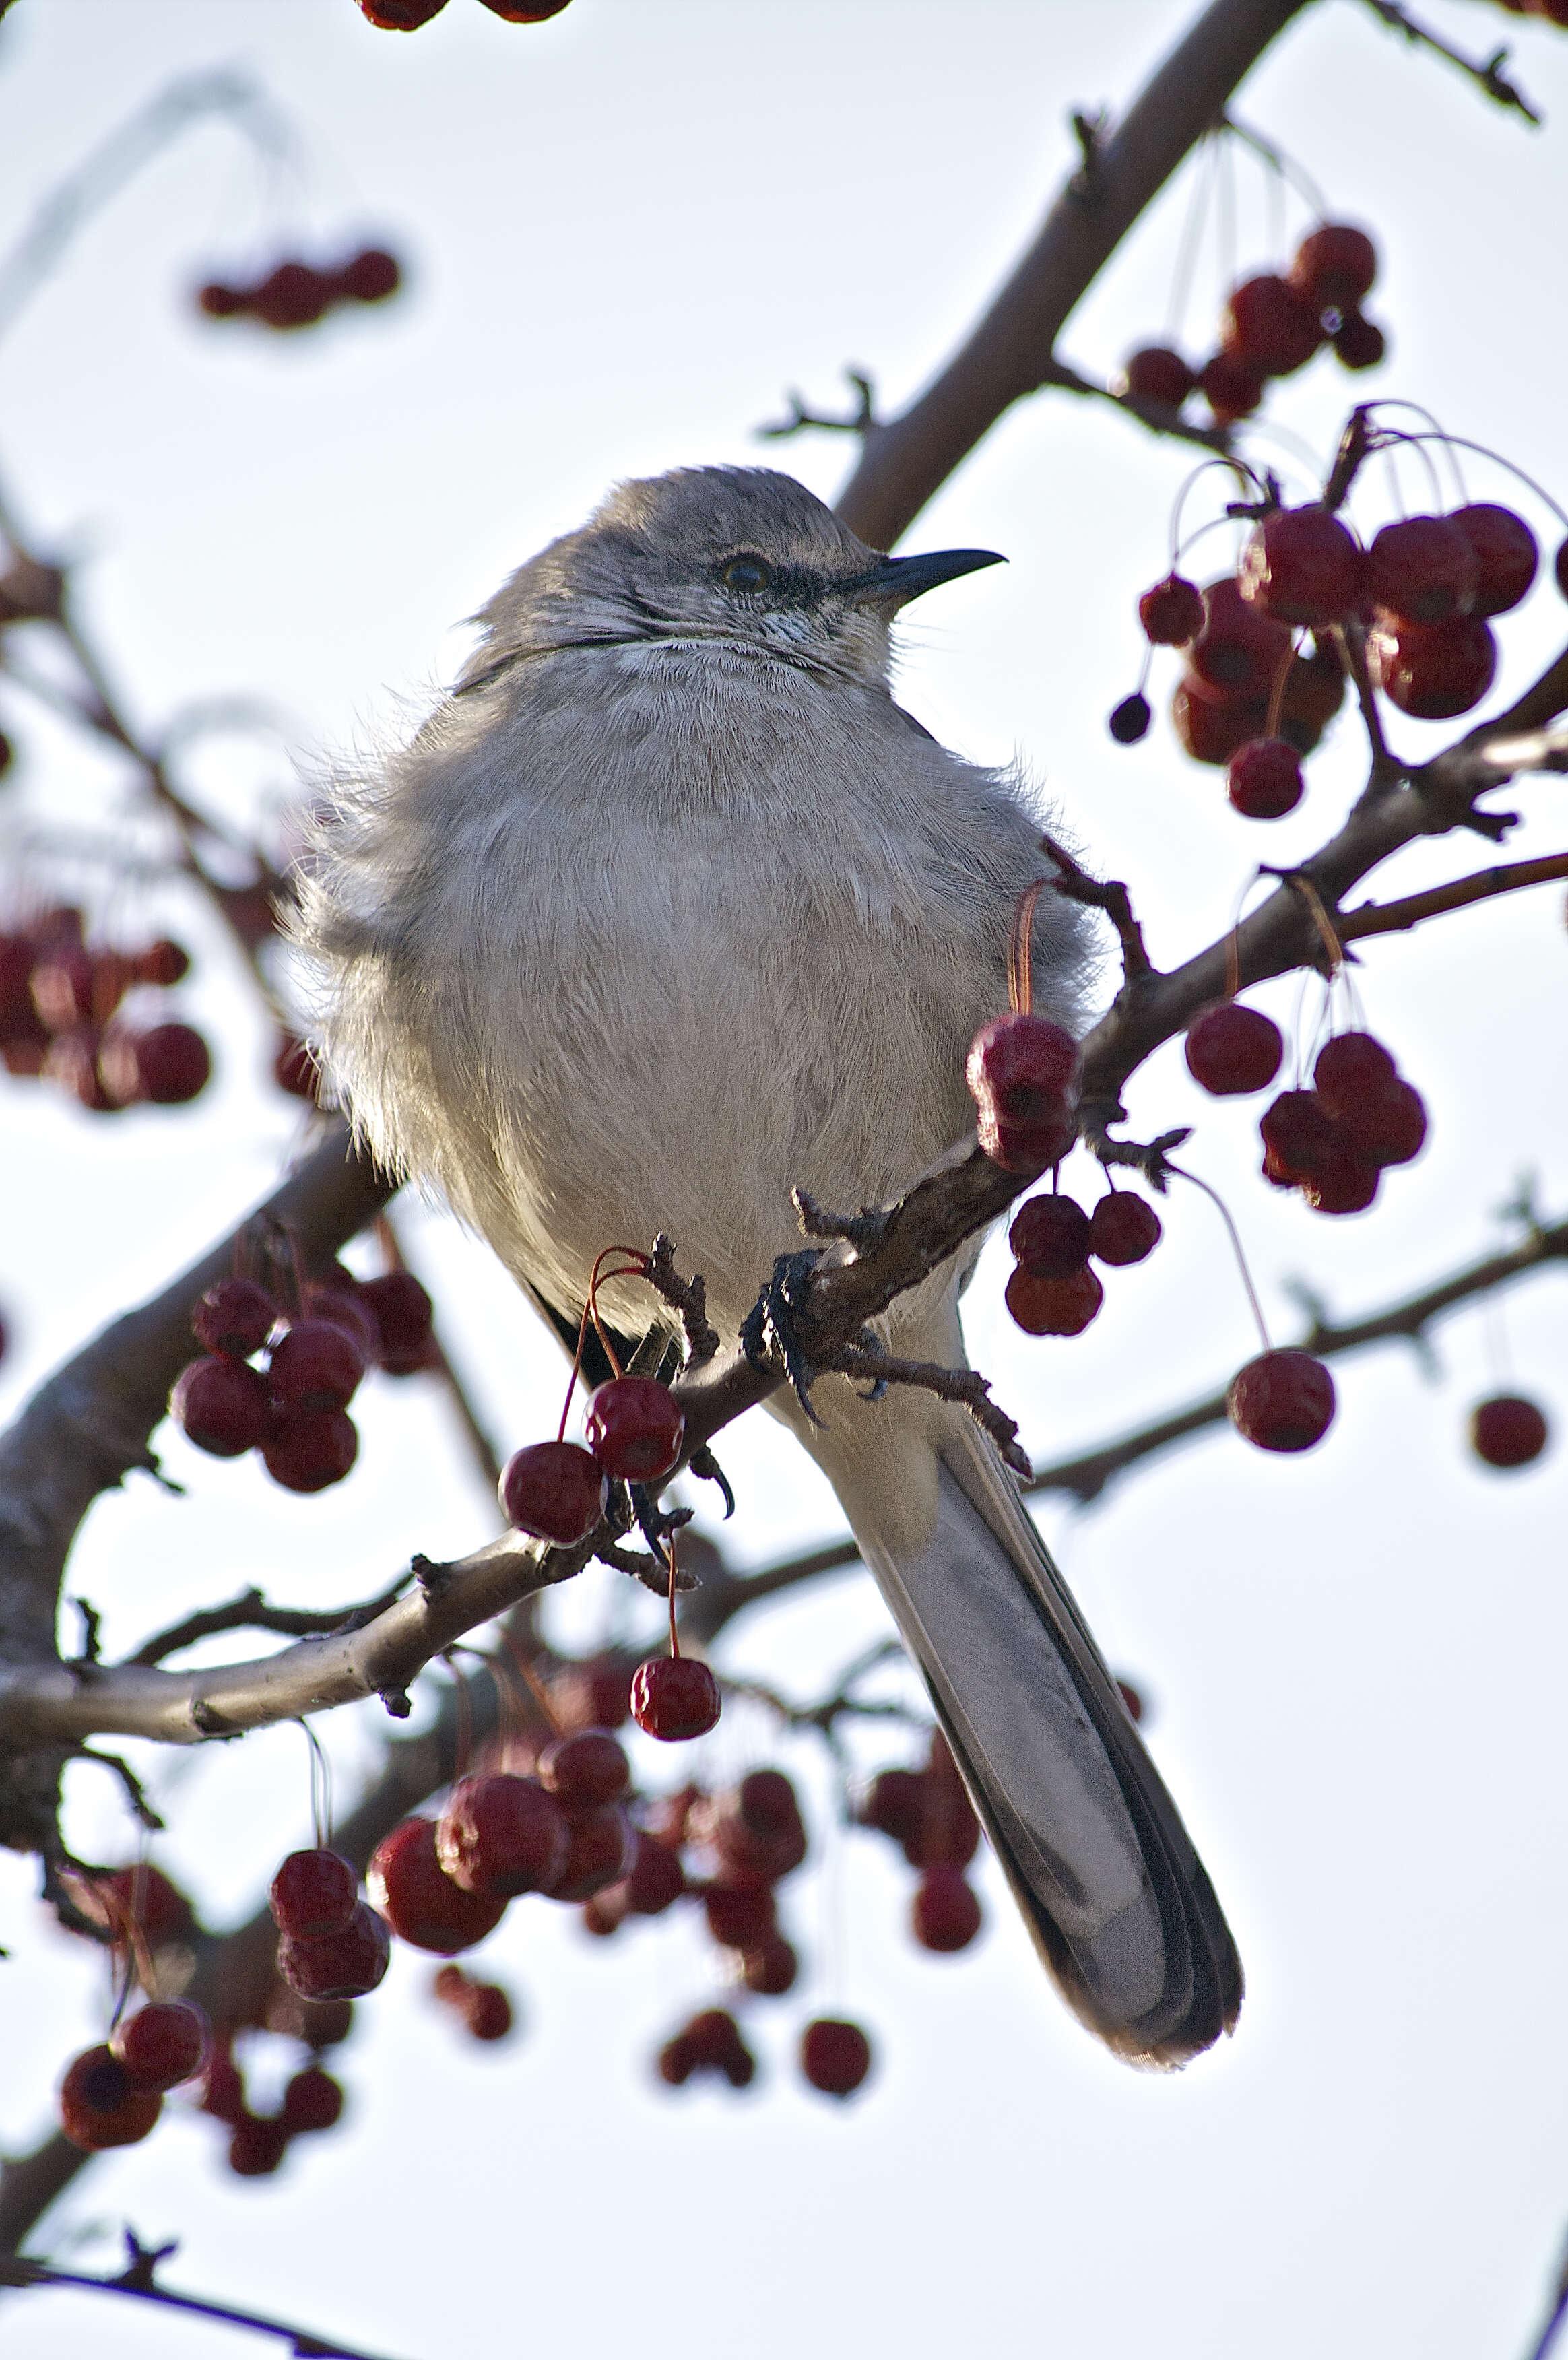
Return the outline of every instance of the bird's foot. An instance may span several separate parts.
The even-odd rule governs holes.
[[[791,1194],[803,1236],[847,1243],[856,1256],[876,1250],[885,1234],[893,1208],[883,1207],[862,1207],[850,1216],[833,1213],[819,1204],[808,1192],[795,1187]]]
[[[701,1479],[713,1482],[719,1488],[725,1502],[725,1520],[729,1521],[734,1515],[736,1502],[732,1487],[709,1446],[705,1444],[693,1453],[689,1461],[691,1471]]]
[[[824,1425],[811,1401],[811,1388],[816,1373],[800,1345],[797,1317],[806,1284],[821,1257],[819,1250],[810,1249],[790,1255],[781,1255],[775,1261],[771,1277],[740,1330],[740,1341],[747,1359],[755,1368],[765,1368],[775,1356],[782,1363],[786,1376],[807,1416],[817,1426]]]
[[[667,1557],[667,1537],[683,1528],[693,1520],[695,1511],[687,1507],[666,1510],[660,1507],[655,1491],[650,1487],[637,1482],[627,1486],[634,1518],[655,1557],[662,1560]]]

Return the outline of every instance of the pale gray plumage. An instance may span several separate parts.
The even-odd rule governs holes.
[[[456,686],[409,745],[336,790],[308,867],[298,933],[322,984],[319,1034],[327,1068],[377,1154],[440,1191],[538,1301],[575,1316],[599,1249],[666,1230],[706,1276],[714,1320],[733,1333],[778,1254],[798,1246],[791,1185],[838,1208],[886,1200],[973,1132],[961,1067],[974,1029],[1006,1002],[1005,951],[1015,895],[1039,871],[1038,825],[1017,782],[948,753],[894,703],[888,683],[889,623],[905,598],[974,562],[883,561],[787,476],[715,467],[622,486],[587,525],[520,568],[481,615],[486,635]],[[909,1390],[870,1406],[832,1377],[818,1384],[819,1430],[784,1396],[773,1404],[830,1477],[933,1698],[1034,1936],[1077,2014],[1121,2054],[1146,2064],[1179,2064],[1234,2024],[1242,1971],[1210,1884],[1072,1601],[994,1451],[962,1411]],[[1035,923],[1036,1005],[1079,1022],[1087,953],[1073,908],[1047,899]],[[956,1365],[963,1357],[956,1267],[898,1304],[883,1326],[896,1350]],[[648,1323],[645,1293],[629,1284],[608,1294],[609,1314],[634,1332]]]

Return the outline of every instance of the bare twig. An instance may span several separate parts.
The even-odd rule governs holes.
[[[1026,1481],[1033,1473],[1028,1458],[1016,1442],[1018,1425],[991,1399],[989,1382],[974,1370],[948,1368],[937,1363],[906,1360],[889,1355],[874,1345],[861,1341],[846,1347],[829,1367],[852,1378],[869,1380],[879,1388],[893,1383],[920,1388],[948,1401],[960,1404],[992,1439],[1006,1464]]]
[[[172,2291],[155,2284],[148,2264],[156,2257],[135,2252],[127,2269],[113,2278],[58,2269],[44,2262],[16,2254],[0,2255],[0,2283],[15,2288],[54,2287],[121,2295],[242,2328],[285,2342],[293,2355],[316,2356],[316,2360],[378,2360],[366,2350],[263,2314]]]
[[[1134,914],[1128,887],[1122,881],[1094,880],[1049,834],[1042,836],[1041,847],[1058,870],[1055,888],[1063,897],[1104,912],[1113,924],[1121,943],[1124,979],[1128,984],[1153,972],[1141,928]]]
[[[405,1571],[377,1597],[356,1607],[332,1610],[296,1610],[269,1606],[260,1590],[251,1586],[225,1604],[195,1612],[152,1637],[126,1660],[128,1665],[151,1666],[204,1638],[230,1631],[247,1629],[263,1630],[295,1638],[361,1629],[389,1605],[410,1579]]]
[[[1484,62],[1472,60],[1452,47],[1409,16],[1395,0],[1366,0],[1375,14],[1388,27],[1404,35],[1412,45],[1426,48],[1453,64],[1475,82],[1486,97],[1503,106],[1519,112],[1533,126],[1539,126],[1542,119],[1514,84],[1503,75],[1502,69],[1509,54],[1506,47],[1498,49]]]
[[[1431,918],[1541,883],[1568,878],[1568,853],[1513,864],[1500,865],[1387,904],[1367,902],[1340,916],[1336,929],[1343,942],[1375,934],[1409,930]]]
[[[1119,393],[1111,387],[1086,377],[1054,355],[1040,373],[1039,389],[1052,388],[1102,400],[1135,418],[1154,433],[1183,441],[1224,455],[1232,449],[1233,436],[1231,428],[1215,423],[1205,427],[1189,421],[1180,410],[1128,391]]]
[[[790,415],[785,419],[756,429],[760,439],[785,440],[804,431],[820,431],[854,433],[862,437],[875,429],[873,389],[871,379],[865,374],[846,367],[844,377],[857,397],[857,406],[850,415],[836,417],[815,413],[806,408],[798,392],[789,392]]]

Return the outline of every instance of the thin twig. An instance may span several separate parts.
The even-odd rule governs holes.
[[[806,409],[799,394],[793,390],[787,395],[791,414],[784,420],[755,429],[760,439],[784,440],[805,431],[848,432],[864,437],[876,427],[872,383],[863,373],[847,367],[842,374],[857,396],[857,406],[850,415],[836,417],[815,413]]]
[[[1568,852],[1519,863],[1500,865],[1390,903],[1367,902],[1340,915],[1336,928],[1342,941],[1410,929],[1431,918],[1541,883],[1568,878]]]
[[[1427,48],[1460,70],[1479,87],[1486,96],[1501,105],[1519,112],[1533,126],[1540,126],[1542,118],[1501,71],[1509,52],[1501,47],[1484,62],[1472,60],[1452,47],[1409,16],[1395,0],[1367,0],[1367,5],[1387,26],[1403,34],[1413,45]]]
[[[880,1387],[893,1382],[925,1390],[944,1400],[961,1404],[994,1444],[1005,1463],[1026,1482],[1032,1474],[1030,1461],[1016,1441],[1018,1425],[991,1399],[989,1382],[977,1371],[898,1358],[861,1341],[845,1348],[828,1367],[852,1378],[868,1379]]]
[[[246,1629],[264,1630],[296,1638],[362,1629],[386,1609],[406,1586],[410,1575],[403,1572],[376,1597],[355,1607],[321,1610],[296,1610],[269,1606],[258,1588],[249,1587],[225,1604],[197,1612],[150,1638],[124,1662],[132,1666],[153,1666],[205,1638],[226,1632]]]
[[[1130,985],[1154,973],[1140,926],[1133,912],[1128,887],[1120,880],[1095,880],[1048,833],[1041,836],[1041,848],[1059,871],[1055,887],[1063,897],[1106,912],[1116,931],[1122,946],[1124,980]]]
[[[1189,421],[1179,410],[1128,391],[1118,393],[1111,387],[1086,377],[1054,354],[1040,372],[1040,388],[1052,388],[1102,400],[1135,418],[1153,433],[1183,441],[1222,454],[1229,453],[1233,442],[1232,429],[1220,423],[1203,426]]]
[[[364,2348],[328,2337],[263,2314],[192,2296],[182,2295],[152,2283],[149,2272],[133,2276],[130,2269],[113,2278],[58,2269],[26,2256],[0,2254],[0,2283],[15,2288],[54,2287],[121,2295],[284,2340],[296,2355],[313,2355],[313,2360],[379,2360]]]

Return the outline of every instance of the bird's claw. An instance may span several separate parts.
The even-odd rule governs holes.
[[[824,1426],[811,1401],[811,1387],[817,1373],[801,1349],[797,1321],[806,1284],[821,1257],[819,1250],[810,1249],[776,1258],[771,1276],[740,1330],[740,1340],[747,1360],[756,1368],[765,1368],[776,1355],[804,1411],[814,1425]]]

